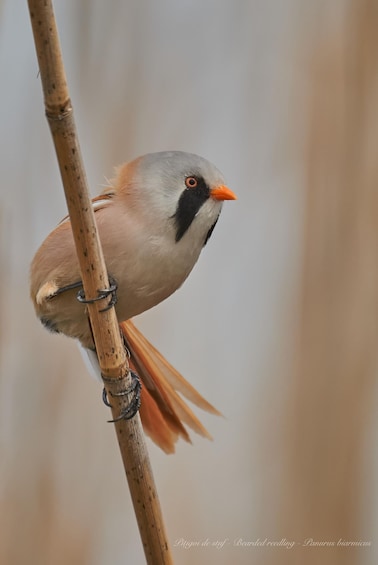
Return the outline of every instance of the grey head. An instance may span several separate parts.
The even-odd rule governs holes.
[[[147,154],[136,160],[136,167],[134,181],[137,185],[137,192],[144,201],[144,206],[149,206],[149,212],[157,219],[165,219],[174,229],[176,243],[180,242],[182,238],[192,233],[203,238],[203,245],[207,242],[214,228],[220,213],[223,200],[236,198],[230,190],[225,187],[225,181],[221,172],[209,161],[195,154],[179,151],[167,151]]]

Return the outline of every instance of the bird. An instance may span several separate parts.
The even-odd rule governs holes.
[[[115,177],[98,197],[93,198],[92,203],[109,278],[117,289],[115,306],[118,323],[130,356],[130,367],[142,380],[140,415],[145,433],[166,453],[173,453],[178,438],[191,442],[187,427],[206,438],[213,439],[182,397],[206,411],[216,415],[220,414],[160,353],[135,326],[133,318],[157,305],[175,292],[187,278],[212,234],[221,212],[223,201],[237,199],[233,191],[226,186],[223,175],[211,162],[197,155],[181,151],[162,151],[141,156],[117,168]],[[92,361],[96,358],[95,347],[86,305],[78,297],[82,284],[70,221],[67,215],[46,238],[35,254],[30,266],[30,295],[38,318],[47,329],[77,339]]]

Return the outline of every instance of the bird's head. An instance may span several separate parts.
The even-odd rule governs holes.
[[[170,151],[147,154],[126,165],[119,171],[118,188],[121,192],[127,193],[127,204],[138,209],[138,213],[148,218],[148,222],[156,222],[157,229],[161,225],[173,232],[175,241],[179,242],[185,237],[202,238],[204,245],[210,236],[220,213],[223,201],[236,199],[235,194],[226,186],[223,176],[215,166],[205,159],[194,154],[178,151]]]

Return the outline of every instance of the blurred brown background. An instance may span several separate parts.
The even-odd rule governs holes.
[[[378,562],[377,418],[378,256],[378,3],[374,0],[337,0],[328,3],[311,0],[139,2],[56,0],[55,5],[68,77],[92,194],[98,193],[115,165],[152,150],[179,149],[195,152],[215,162],[240,200],[227,204],[211,241],[183,290],[137,321],[139,326],[190,381],[225,414],[226,420],[205,415],[202,419],[215,438],[213,443],[194,437],[193,446],[179,444],[176,455],[167,457],[151,444],[151,455],[176,564],[374,564]],[[0,565],[143,564],[144,559],[112,425],[105,424],[109,414],[101,401],[101,388],[87,376],[74,342],[46,333],[35,318],[28,296],[28,266],[36,248],[65,213],[65,204],[44,110],[26,2],[0,1],[0,173]]]

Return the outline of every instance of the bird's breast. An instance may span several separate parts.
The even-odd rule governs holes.
[[[192,246],[187,249],[183,246],[178,245],[165,235],[156,235],[152,236],[136,238],[134,245],[128,246],[123,245],[115,261],[104,251],[109,273],[116,280],[118,287],[118,293],[117,316],[120,321],[126,320],[147,310],[158,304],[177,290],[183,283],[191,271],[198,258],[201,248],[196,249]]]

